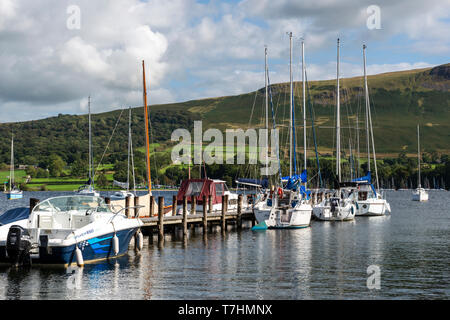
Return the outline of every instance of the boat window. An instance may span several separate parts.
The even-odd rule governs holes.
[[[203,187],[203,182],[190,182],[186,192],[186,195],[187,197],[192,196],[198,196],[200,193]]]
[[[64,212],[73,210],[78,211],[85,211],[89,209],[95,209],[99,212],[108,212],[109,210],[106,204],[103,199],[99,197],[87,196],[62,196],[48,199],[44,201],[35,207],[33,211]]]
[[[367,200],[367,195],[369,194],[365,191],[362,191],[358,192],[358,200],[362,201]]]
[[[224,190],[224,184],[220,183],[219,184],[215,184],[216,191],[216,195],[219,196],[221,196],[223,194]]]

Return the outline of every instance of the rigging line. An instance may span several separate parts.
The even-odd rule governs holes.
[[[277,129],[276,128],[275,116],[273,107],[272,92],[270,84],[269,72],[267,72],[269,97],[270,97],[270,102],[272,114],[273,130]],[[281,171],[281,166],[279,152],[279,144],[278,144],[276,152],[279,170],[278,170],[280,181],[280,183],[282,183],[281,180],[282,176]]]
[[[93,175],[95,176],[96,172],[98,171],[104,157],[108,148],[115,131],[117,127],[121,117],[124,110],[125,109],[122,109],[120,114],[117,120],[114,128],[110,137],[107,145],[104,151],[100,161]]]

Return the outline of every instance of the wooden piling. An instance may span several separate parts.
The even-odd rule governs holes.
[[[127,196],[125,199],[125,214],[128,219],[129,217],[129,213],[130,215],[128,207],[130,206],[130,196]]]
[[[175,216],[177,213],[177,195],[175,194],[173,195],[172,204],[172,216]]]
[[[151,217],[153,215],[154,207],[154,196],[150,196],[149,199],[150,199],[149,202],[150,200],[149,207],[149,216]]]
[[[213,208],[212,207],[212,195],[208,195],[208,213],[212,213],[213,209],[212,211]]]
[[[139,197],[135,196],[134,199],[134,206],[137,207],[134,210],[134,217],[138,218],[136,217],[138,217],[139,209],[140,208],[137,208],[139,205]]]
[[[35,198],[30,198],[29,202],[30,200],[30,214],[36,205],[37,206],[39,204],[40,200]]]
[[[225,232],[226,230],[226,216],[227,198],[228,197],[227,195],[223,195],[222,198],[222,209],[221,224],[221,228],[222,232]]]
[[[203,233],[206,234],[207,232],[207,198],[204,194],[202,201],[203,199],[203,220],[202,218],[203,226]]]
[[[191,199],[191,214],[196,214],[196,196],[192,196]]]
[[[188,214],[187,207],[187,199],[185,195],[183,198],[183,218],[182,222],[183,226],[183,235],[184,237],[187,236],[187,212]]]
[[[158,199],[158,242],[159,244],[163,244],[164,242],[164,197],[160,196]]]
[[[237,215],[236,221],[237,227],[238,229],[242,229],[242,204],[243,198],[242,194],[239,194],[238,197]]]

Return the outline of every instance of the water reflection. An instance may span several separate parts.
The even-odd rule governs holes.
[[[15,269],[8,267],[0,267],[0,299],[313,299],[448,298],[450,285],[449,222],[450,193],[443,192],[432,197],[435,203],[421,204],[411,201],[409,192],[389,192],[392,211],[391,217],[357,217],[354,222],[331,223],[313,221],[310,228],[290,230],[268,230],[261,232],[252,232],[248,227],[239,232],[231,225],[225,234],[216,228],[204,237],[201,228],[195,233],[190,230],[187,238],[178,233],[173,240],[167,239],[162,248],[146,239],[143,250],[137,253],[131,245],[128,254],[120,258],[88,265],[72,274],[63,269],[34,266],[30,269]],[[373,263],[381,267],[381,290],[370,290],[366,287],[367,267]]]

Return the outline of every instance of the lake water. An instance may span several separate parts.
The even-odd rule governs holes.
[[[168,235],[163,248],[159,248],[156,241],[149,245],[146,237],[142,253],[135,253],[131,246],[128,255],[112,261],[88,265],[72,274],[61,268],[35,267],[28,270],[17,270],[7,267],[0,267],[0,299],[274,299],[450,299],[450,191],[430,191],[430,200],[425,203],[411,202],[411,191],[387,191],[387,198],[391,205],[392,215],[384,217],[357,217],[355,221],[336,223],[313,221],[310,228],[291,230],[272,230],[253,232],[248,227],[239,232],[229,225],[229,231],[223,236],[219,229],[203,238],[201,229],[190,235],[186,246],[181,238]],[[0,213],[9,207],[28,206],[29,196],[41,199],[65,193],[41,192],[26,192],[23,200],[0,200]],[[372,265],[378,266],[380,271],[380,289],[368,289],[367,284],[368,273],[367,268]],[[164,193],[170,202],[172,193]]]

